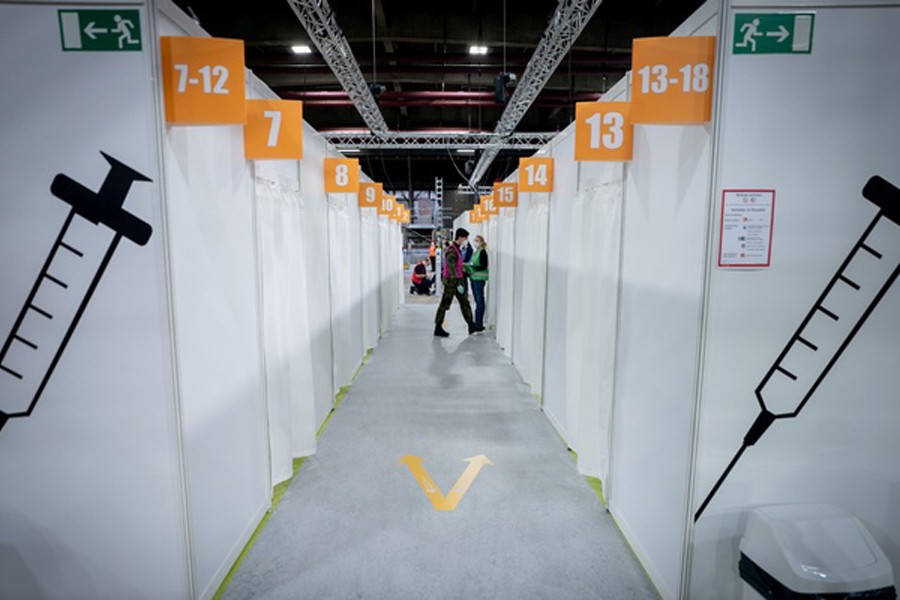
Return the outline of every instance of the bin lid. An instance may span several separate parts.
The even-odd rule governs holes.
[[[891,565],[873,538],[857,518],[834,506],[823,504],[792,504],[761,507],[753,510],[750,514],[740,548],[742,553],[760,568],[794,592],[821,593],[858,592],[893,586]]]

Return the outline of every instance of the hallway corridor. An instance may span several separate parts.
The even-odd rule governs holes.
[[[223,599],[427,598],[494,599],[640,599],[657,597],[645,574],[527,388],[493,339],[486,334],[467,336],[456,306],[448,314],[449,339],[435,339],[431,334],[435,305],[404,305],[320,437],[317,454],[305,462],[224,593]],[[407,456],[416,456],[441,495],[452,505],[451,488],[458,479],[466,479],[471,486],[454,495],[458,503],[453,510],[436,510],[413,473],[417,462]],[[484,454],[488,461],[464,461]]]

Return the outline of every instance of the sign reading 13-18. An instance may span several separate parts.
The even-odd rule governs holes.
[[[641,38],[633,40],[632,101],[632,118],[634,123],[680,124],[705,123],[711,119],[713,66],[716,38],[711,36]]]

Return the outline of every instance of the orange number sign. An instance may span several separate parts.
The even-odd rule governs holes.
[[[553,169],[554,163],[552,157],[532,157],[530,158],[520,158],[519,165],[519,179],[518,186],[520,192],[552,192],[553,188]]]
[[[578,102],[576,106],[575,149],[575,161],[628,161],[632,159],[633,149],[633,127],[631,123],[629,102]]]
[[[358,159],[334,158],[324,158],[324,165],[325,192],[329,193],[354,192],[359,189],[359,170]]]
[[[258,100],[247,100],[247,120],[244,130],[244,138],[245,158],[250,159],[302,159],[303,145],[302,101],[260,99]]]

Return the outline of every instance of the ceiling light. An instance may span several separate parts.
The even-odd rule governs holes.
[[[457,153],[462,154],[470,154],[470,155],[475,153],[475,149],[471,149],[459,148],[461,149],[457,149]]]
[[[340,152],[344,153],[342,154],[355,153],[359,153],[360,151],[360,149],[342,149]]]
[[[306,45],[296,45],[291,47],[292,52],[295,54],[311,54],[312,50],[310,46]]]
[[[469,54],[474,55],[486,55],[488,52],[488,47],[479,45],[471,45],[469,48]]]

